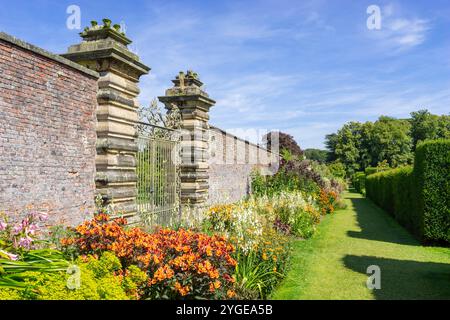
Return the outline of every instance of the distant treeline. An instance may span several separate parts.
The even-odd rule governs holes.
[[[325,144],[328,150],[326,157],[326,162],[341,162],[346,169],[348,176],[358,171],[363,171],[369,167],[375,167],[384,162],[393,168],[413,163],[413,155],[417,145],[421,141],[450,138],[450,115],[435,115],[425,110],[410,113],[411,119],[396,119],[391,117],[381,116],[376,122],[349,122],[335,133],[327,135]],[[324,154],[310,151],[310,156],[323,158]]]

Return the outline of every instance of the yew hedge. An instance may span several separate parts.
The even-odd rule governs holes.
[[[395,217],[396,220],[421,240],[427,242],[450,243],[450,140],[435,140],[425,142],[418,145],[415,155],[414,167],[404,167],[369,175],[366,179],[366,196]]]

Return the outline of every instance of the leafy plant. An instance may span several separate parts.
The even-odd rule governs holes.
[[[403,225],[420,239],[429,242],[443,242],[450,243],[450,203],[449,192],[450,170],[450,140],[438,140],[419,143],[416,150],[414,167],[405,167],[373,174],[367,177],[367,196],[381,207],[390,213]]]
[[[290,248],[290,242],[288,238],[278,233],[273,230],[267,229],[264,233],[262,241],[249,252],[244,252],[238,249],[235,255],[237,262],[235,274],[236,284],[236,290],[238,298],[245,299],[254,299],[258,298],[265,299],[269,295],[284,276],[289,262]]]
[[[182,229],[176,231],[168,229],[160,229],[153,233],[147,233],[137,228],[125,229],[126,219],[111,220],[108,215],[97,215],[93,220],[87,221],[74,229],[75,237],[62,240],[65,246],[74,246],[80,255],[98,255],[106,251],[111,251],[119,258],[123,269],[133,266],[136,266],[147,274],[149,280],[144,290],[144,297],[154,299],[193,298],[221,299],[233,296],[233,279],[231,275],[236,264],[231,255],[235,248],[223,237],[214,235],[213,236]]]
[[[95,256],[87,256],[81,257],[74,262],[75,267],[78,272],[73,275],[68,273],[67,262],[61,264],[61,268],[58,268],[58,262],[53,260],[52,272],[43,271],[42,269],[31,268],[22,262],[21,267],[20,280],[20,287],[10,286],[0,286],[0,297],[8,295],[16,299],[37,300],[121,300],[136,299],[140,297],[141,289],[147,280],[146,274],[132,266],[123,271],[119,260],[113,253],[105,252],[99,258]],[[79,282],[71,282],[71,277],[79,277]],[[73,283],[74,287],[68,285]],[[19,277],[16,273],[14,277]],[[31,264],[30,260],[26,263]]]
[[[53,273],[62,271],[66,271],[69,265],[69,262],[65,260],[61,252],[50,249],[42,249],[38,250],[32,250],[24,252],[19,260],[15,261],[8,259],[0,259],[0,288],[4,288],[23,289],[27,287],[24,275],[28,272],[38,272],[42,274],[47,273]]]

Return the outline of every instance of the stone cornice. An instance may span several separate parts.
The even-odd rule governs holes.
[[[119,61],[125,64],[134,70],[135,70],[141,75],[147,74],[151,69],[151,68],[138,61],[133,59],[127,54],[115,47],[109,47],[111,48],[93,50],[91,51],[85,51],[73,52],[62,54],[62,56],[73,61],[78,62],[93,60],[102,59],[114,59]]]
[[[181,95],[162,96],[158,97],[159,100],[164,103],[164,102],[171,103],[169,102],[180,101],[192,101],[194,100],[203,102],[207,104],[213,105],[217,102],[216,101],[210,98],[200,94],[192,95],[187,95],[179,94]]]

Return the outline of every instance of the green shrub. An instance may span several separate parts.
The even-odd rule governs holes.
[[[400,224],[404,226],[414,234],[418,236],[420,235],[420,217],[418,213],[416,202],[416,193],[413,170],[411,166],[397,168],[392,176],[392,180],[393,208],[393,214],[395,218]]]
[[[367,176],[378,172],[378,169],[375,167],[367,167],[365,170],[366,177]]]
[[[344,179],[346,175],[346,173],[345,166],[340,162],[336,161],[328,165],[328,167],[332,175],[336,178],[340,178]]]
[[[366,180],[366,188],[367,196],[378,205],[393,216],[397,220],[415,234],[417,234],[418,223],[418,219],[414,219],[415,214],[411,213],[416,210],[415,198],[414,179],[412,167],[403,167],[369,175]]]
[[[353,186],[357,192],[364,194],[365,194],[365,184],[366,176],[364,172],[356,172],[352,177],[352,182]]]
[[[295,217],[291,227],[293,234],[304,239],[310,238],[316,231],[316,226],[318,222],[317,218],[319,215],[315,216],[306,211],[299,210]]]
[[[273,196],[279,194],[282,192],[292,192],[301,190],[311,194],[318,193],[320,189],[317,183],[308,177],[297,174],[293,172],[289,172],[282,167],[274,176],[264,176],[256,171],[252,173],[252,193],[257,196],[264,196],[262,195]]]
[[[391,169],[388,164],[386,160],[382,161],[384,162],[379,162],[377,166],[375,167],[367,167],[365,170],[365,172],[366,176],[380,172],[387,171]]]
[[[435,241],[445,241],[450,243],[450,140],[435,140],[422,143],[417,146],[414,169],[417,181],[418,193],[418,209],[423,215],[423,235],[425,239]]]
[[[20,275],[24,281],[25,285],[23,289],[0,289],[0,300],[6,299],[23,300],[122,300],[137,299],[136,293],[139,287],[148,280],[145,273],[133,266],[129,267],[123,275],[118,274],[122,268],[120,261],[113,253],[105,252],[99,259],[92,256],[77,259],[76,262],[79,272],[79,287],[74,286],[74,289],[69,289],[67,284],[71,283],[70,278],[78,275],[71,275],[66,272],[42,273],[44,272],[28,271],[24,272]]]
[[[290,240],[287,236],[283,235],[272,229],[267,229],[263,232],[261,241],[248,252],[244,252],[238,248],[235,254],[236,260],[238,261],[235,272],[237,299],[266,299],[287,272],[291,251]]]
[[[445,242],[450,243],[450,140],[435,140],[419,144],[416,150],[414,167],[404,167],[369,175],[366,180],[366,186],[367,196],[378,205],[391,214],[401,224],[409,230],[421,240],[429,242]]]

